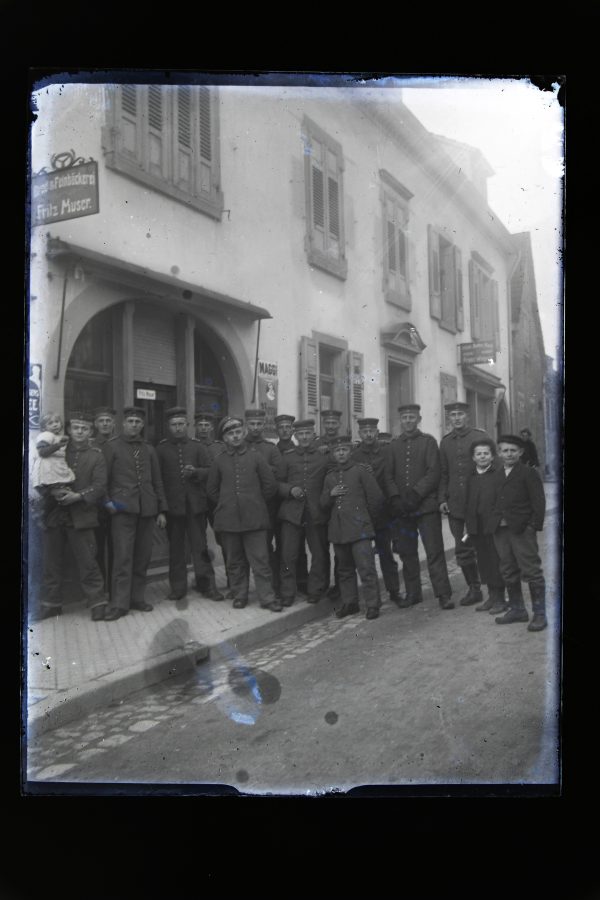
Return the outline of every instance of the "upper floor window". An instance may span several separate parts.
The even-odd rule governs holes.
[[[471,334],[473,341],[493,341],[495,350],[499,352],[501,343],[500,338],[498,291],[498,282],[491,278],[493,271],[492,267],[477,253],[473,252],[469,264],[469,283],[471,326]]]
[[[454,333],[464,330],[463,286],[461,251],[438,230],[432,226],[428,226],[429,278],[430,306],[430,315],[438,320],[442,327]]]
[[[309,119],[305,117],[303,124],[303,135],[305,159],[305,183],[307,219],[306,249],[310,263],[345,280],[347,272],[345,252],[343,197],[343,159],[341,145],[331,138]]]
[[[109,118],[103,141],[108,166],[219,220],[224,206],[220,185],[217,94],[214,88],[193,86],[140,85],[124,84],[110,91]]]
[[[409,209],[408,202],[413,195],[391,175],[385,170],[379,170],[382,181],[383,228],[383,287],[386,300],[408,311],[412,308],[409,284]]]

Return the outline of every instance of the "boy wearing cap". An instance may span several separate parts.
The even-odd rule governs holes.
[[[321,496],[321,506],[330,512],[328,528],[328,539],[333,543],[338,566],[342,606],[335,614],[339,618],[359,612],[358,587],[356,573],[360,576],[366,607],[366,619],[376,619],[379,614],[380,600],[372,541],[375,535],[374,523],[378,518],[385,499],[375,478],[366,467],[351,461],[352,443],[350,437],[338,436],[332,446],[331,452],[335,461],[335,468],[326,475]]]
[[[434,593],[442,610],[454,609],[445,558],[440,513],[438,509],[437,494],[440,477],[440,458],[438,446],[434,437],[420,431],[420,406],[416,404],[404,404],[399,407],[401,434],[391,442],[389,455],[386,461],[385,474],[386,491],[394,518],[395,545],[403,566],[403,575],[407,592],[406,599],[400,602],[399,606],[410,606],[422,601],[422,591],[418,553],[418,540],[419,534],[424,545],[429,573]]]
[[[41,591],[41,619],[62,613],[62,604],[60,593],[63,576],[63,561],[65,545],[69,544],[76,562],[80,581],[93,621],[103,620],[108,600],[104,588],[104,581],[96,559],[96,547],[94,531],[98,524],[97,501],[104,497],[106,490],[106,466],[102,452],[90,444],[93,420],[91,414],[79,411],[70,413],[67,425],[69,437],[65,451],[66,461],[76,478],[60,492],[56,492],[49,497],[43,520],[43,546],[44,564]]]
[[[156,449],[159,461],[168,508],[166,516],[169,542],[169,564],[170,600],[179,600],[187,594],[187,566],[185,542],[186,534],[190,545],[195,574],[196,590],[203,596],[213,600],[224,600],[223,595],[216,589],[215,574],[208,554],[206,538],[206,516],[207,506],[206,481],[211,462],[207,451],[199,440],[188,438],[188,411],[182,407],[174,407],[165,412],[170,436],[160,441]]]
[[[111,535],[113,551],[113,571],[111,605],[104,618],[111,621],[127,615],[130,609],[148,612],[154,608],[144,600],[146,576],[152,553],[154,526],[165,528],[167,506],[158,459],[155,449],[140,436],[145,423],[145,411],[140,407],[126,407],[123,411],[122,433],[106,442],[103,447],[108,476],[108,500],[105,505],[111,515]]]
[[[221,534],[230,586],[234,597],[233,607],[244,608],[248,603],[249,566],[253,572],[260,605],[275,612],[281,611],[282,607],[273,590],[268,559],[267,534],[270,525],[267,501],[277,494],[277,482],[268,464],[260,452],[251,451],[244,437],[244,422],[237,417],[227,417],[220,423],[220,436],[225,442],[225,451],[214,459],[208,474],[207,491],[210,500],[216,507],[213,527]]]
[[[277,517],[281,523],[281,535],[282,541],[280,579],[283,606],[292,606],[298,590],[298,560],[300,551],[306,540],[312,557],[307,579],[308,603],[317,603],[327,590],[330,564],[327,531],[328,514],[321,508],[320,499],[325,476],[330,467],[330,461],[316,448],[314,419],[295,420],[294,429],[297,446],[283,453],[282,479],[279,485],[279,494],[282,500]]]
[[[536,469],[525,465],[521,461],[523,442],[519,436],[505,434],[498,438],[498,453],[503,466],[495,475],[495,495],[490,521],[500,562],[500,571],[507,587],[509,609],[504,615],[495,619],[497,624],[508,624],[529,621],[522,594],[521,581],[528,582],[532,605],[533,617],[528,626],[529,631],[540,631],[547,627],[545,611],[545,581],[538,549],[537,532],[543,529],[545,510],[545,495],[542,481]]]
[[[370,473],[374,475],[381,491],[385,493],[385,461],[390,451],[379,442],[378,418],[364,418],[357,421],[359,431],[360,443],[352,452],[351,458],[354,462],[364,465]],[[380,563],[385,586],[388,592],[390,600],[397,604],[401,603],[398,567],[393,555],[392,544],[392,532],[391,525],[392,515],[389,503],[385,501],[375,523],[375,545]]]
[[[468,589],[467,593],[460,601],[460,605],[466,606],[482,602],[481,584],[474,547],[463,541],[465,530],[465,509],[467,482],[472,469],[472,457],[471,446],[475,440],[490,437],[482,429],[469,426],[468,418],[469,405],[461,401],[455,401],[444,405],[452,430],[442,438],[440,445],[441,476],[438,491],[439,512],[448,516],[450,529],[454,539],[456,560],[463,573]]]

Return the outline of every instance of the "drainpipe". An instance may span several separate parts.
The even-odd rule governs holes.
[[[55,380],[59,378],[60,370],[60,364],[62,348],[64,321],[66,297],[69,273],[70,266],[66,266],[63,282],[63,288],[61,308],[59,328],[59,336],[57,357],[55,374],[54,376]]]

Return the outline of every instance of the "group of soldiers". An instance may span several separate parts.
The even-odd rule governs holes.
[[[176,406],[166,412],[168,436],[154,447],[143,438],[145,411],[137,407],[124,408],[120,433],[115,435],[116,411],[104,406],[91,413],[72,412],[67,421],[66,461],[76,476],[65,499],[49,497],[43,520],[44,571],[41,589],[41,617],[60,613],[64,547],[70,544],[92,619],[113,621],[133,610],[151,611],[144,595],[156,524],[168,533],[170,601],[183,598],[188,590],[188,559],[191,554],[197,593],[212,601],[232,600],[236,609],[247,605],[251,569],[260,605],[276,613],[292,605],[300,593],[312,604],[329,595],[339,618],[359,612],[358,574],[367,618],[378,618],[382,595],[374,561],[377,553],[388,598],[402,609],[422,601],[418,538],[423,542],[433,592],[442,610],[454,609],[442,533],[442,515],[447,515],[467,589],[459,604],[504,614],[496,622],[529,621],[520,592],[521,578],[531,584],[535,631],[546,626],[543,602],[544,581],[536,545],[521,541],[521,518],[536,531],[543,527],[544,503],[542,481],[532,468],[506,502],[520,509],[519,529],[513,529],[512,508],[503,506],[508,483],[523,451],[522,439],[509,435],[498,440],[503,465],[495,459],[495,445],[482,430],[468,425],[468,405],[458,401],[445,406],[452,430],[440,442],[420,430],[420,406],[412,403],[399,406],[399,437],[378,432],[378,418],[358,419],[359,441],[340,433],[342,413],[334,409],[321,412],[321,437],[316,436],[315,421],[282,414],[274,419],[280,439],[276,444],[264,438],[266,414],[258,408],[218,420],[211,413],[197,412],[193,439],[187,410]],[[223,555],[227,577],[227,594],[218,588],[206,534],[209,523]],[[487,472],[494,475],[491,494],[468,491],[474,477]],[[491,448],[487,468],[479,466],[473,449],[483,443]],[[484,601],[477,555],[482,559],[490,595]],[[518,450],[513,462],[501,450],[507,442]],[[402,595],[395,553],[399,556],[406,591]],[[335,550],[332,572],[330,546]]]

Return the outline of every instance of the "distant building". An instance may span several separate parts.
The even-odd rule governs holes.
[[[559,372],[554,369],[552,357],[545,356],[546,368],[544,382],[545,438],[546,454],[542,470],[545,477],[551,480],[559,479],[562,468],[562,457],[563,435],[562,429],[563,413],[562,379]]]

